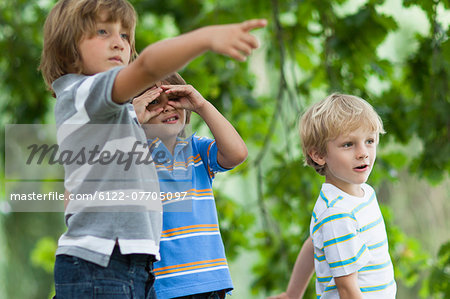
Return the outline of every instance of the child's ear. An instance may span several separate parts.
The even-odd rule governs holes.
[[[310,150],[308,154],[309,154],[310,158],[316,163],[321,166],[325,165],[326,161],[325,160],[325,156],[319,153],[317,150],[313,149],[311,150]]]

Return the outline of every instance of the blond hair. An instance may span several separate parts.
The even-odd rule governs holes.
[[[327,153],[327,142],[336,138],[341,135],[352,132],[361,127],[377,134],[384,134],[383,124],[381,119],[372,106],[367,101],[355,96],[335,93],[313,105],[301,116],[299,124],[299,130],[303,152],[305,159],[305,164],[311,166],[321,175],[325,175],[325,165],[320,165],[313,161],[309,154],[315,150],[319,155],[325,156]]]
[[[105,13],[107,17],[106,22],[115,22],[120,21],[124,28],[128,33],[132,60],[136,55],[134,36],[137,18],[136,13],[132,5],[127,0],[59,0],[47,17],[44,27],[44,42],[39,69],[42,73],[45,82],[50,90],[52,90],[51,84],[58,78],[69,73],[82,73],[81,55],[77,46],[83,37],[89,37],[95,35],[95,27],[99,17],[100,13]]]

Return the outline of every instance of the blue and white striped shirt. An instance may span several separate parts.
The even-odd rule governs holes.
[[[156,277],[155,288],[158,299],[164,299],[222,290],[231,291],[233,287],[225,254],[224,247],[220,233],[213,191],[212,182],[216,172],[227,171],[217,163],[217,147],[215,141],[210,138],[194,136],[184,139],[178,139],[175,147],[173,156],[159,139],[149,141],[150,147],[156,166],[162,194],[163,210],[163,227],[160,246],[161,261],[154,264],[154,273]]]
[[[348,194],[331,184],[325,183],[322,187],[320,194],[313,211],[310,228],[310,232],[314,246],[314,259],[317,278],[316,283],[317,298],[325,299],[332,298],[339,298],[338,292],[334,278],[358,272],[358,284],[365,298],[381,298],[386,299],[395,298],[396,288],[392,263],[388,251],[388,242],[383,218],[373,188],[366,184],[361,185],[364,191],[364,197],[356,197]]]

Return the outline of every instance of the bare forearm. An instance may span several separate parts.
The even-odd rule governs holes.
[[[339,295],[341,299],[363,299],[363,296],[358,284],[358,273],[356,272],[345,276],[337,277],[334,278],[338,291]]]
[[[218,161],[221,166],[225,168],[231,168],[236,166],[243,162],[247,158],[248,152],[246,145],[239,134],[227,119],[209,102],[206,102],[201,108],[196,111],[202,118],[208,126],[215,139],[218,150]]]
[[[296,298],[294,299],[302,298],[314,271],[314,250],[311,238],[309,237],[304,243],[295,263],[286,293],[291,298]]]
[[[363,295],[362,295],[361,291],[354,289],[350,289],[340,288],[339,290],[338,288],[339,296],[342,299],[363,299]]]
[[[154,82],[161,79],[185,66],[189,62],[206,51],[210,50],[210,45],[208,37],[211,26],[201,28],[176,37],[158,42],[147,47],[141,54],[136,61],[142,64],[146,72],[147,80]],[[138,61],[140,57],[143,61]]]
[[[193,59],[205,52],[210,50],[216,53],[227,56],[244,62],[246,56],[251,54],[251,50],[259,46],[257,40],[247,32],[253,29],[265,26],[266,21],[254,19],[237,24],[218,25],[206,26],[171,39],[164,40],[147,47],[141,55],[146,69],[152,69],[148,74],[149,78],[156,81],[181,68]]]

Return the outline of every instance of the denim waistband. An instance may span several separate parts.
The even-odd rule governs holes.
[[[114,249],[111,255],[111,259],[124,263],[131,264],[142,264],[143,266],[147,266],[152,264],[152,263],[156,261],[155,257],[154,255],[144,254],[121,254],[120,249],[118,245],[115,245]]]

